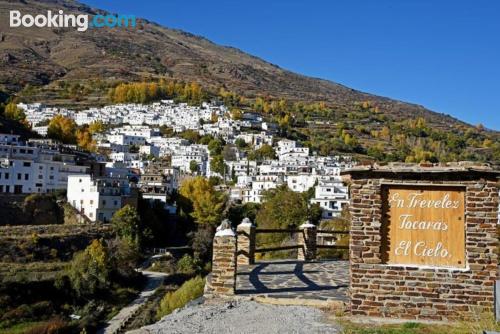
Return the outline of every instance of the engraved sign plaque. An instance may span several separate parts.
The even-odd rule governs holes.
[[[461,187],[417,186],[384,186],[382,190],[382,259],[384,263],[398,265],[424,266],[452,268],[466,268],[465,251],[465,189]]]

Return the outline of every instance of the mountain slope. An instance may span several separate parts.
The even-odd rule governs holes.
[[[375,101],[381,110],[398,118],[423,116],[437,125],[446,126],[459,121],[430,111],[422,107],[360,92],[329,81],[308,77],[291,72],[234,48],[219,46],[204,38],[180,31],[166,28],[145,20],[139,20],[137,28],[103,29],[90,29],[85,32],[79,32],[71,28],[8,28],[8,11],[17,9],[24,13],[44,13],[49,9],[62,9],[67,13],[83,13],[94,14],[100,11],[74,1],[35,1],[0,1],[0,85],[9,91],[18,91],[26,84],[44,85],[61,78],[66,80],[96,78],[129,80],[138,80],[148,75],[173,77],[187,81],[197,81],[208,87],[218,88],[222,86],[246,96],[265,95],[309,102],[322,101],[335,105],[349,105],[356,101]]]
[[[302,102],[308,106],[287,103],[285,109],[267,111],[266,119],[279,123],[281,135],[296,139],[320,154],[350,153],[385,161],[439,161],[472,160],[500,162],[500,132],[472,126],[450,116],[431,111],[421,106],[361,92],[333,82],[297,74],[231,47],[219,46],[204,38],[181,31],[167,28],[140,18],[135,28],[100,28],[79,32],[74,28],[9,28],[9,10],[19,10],[24,14],[36,14],[63,9],[65,13],[105,14],[105,12],[71,0],[28,0],[12,1],[0,0],[0,90],[19,95],[24,100],[81,108],[91,105],[111,103],[107,96],[108,88],[120,83],[163,78],[200,83],[203,88],[216,93],[221,88],[234,92],[246,98],[244,105],[237,105],[249,110],[255,97],[263,97],[269,105],[282,98],[290,102]]]

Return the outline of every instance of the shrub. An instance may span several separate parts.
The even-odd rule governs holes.
[[[63,214],[63,223],[69,225],[74,225],[79,223],[79,221],[74,208],[68,203],[64,203],[62,206]]]
[[[214,229],[210,226],[199,226],[197,230],[189,236],[191,237],[191,242],[195,257],[205,262],[210,261],[212,256],[213,238],[215,233]]]
[[[24,199],[22,207],[23,207],[23,214],[28,220],[27,224],[34,225],[63,224],[63,212],[58,204],[55,196],[49,195],[35,194],[31,194]]]
[[[180,288],[173,292],[169,292],[165,295],[161,301],[156,317],[159,319],[171,313],[176,309],[184,306],[190,301],[202,296],[204,288],[204,279],[200,275],[185,282]]]
[[[185,254],[177,263],[176,268],[177,272],[190,275],[194,275],[196,273],[200,271],[200,261],[194,258],[188,254]]]
[[[172,259],[159,259],[161,260],[154,261],[152,262],[150,267],[147,269],[153,271],[166,273],[171,275],[176,273],[176,264],[174,260]]]

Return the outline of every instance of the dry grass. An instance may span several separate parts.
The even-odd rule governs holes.
[[[491,312],[483,313],[479,309],[474,312],[472,319],[466,321],[452,322],[448,324],[435,323],[429,324],[430,323],[409,322],[394,324],[379,324],[375,322],[367,323],[360,323],[354,322],[346,318],[339,312],[331,312],[331,314],[335,314],[334,321],[340,323],[343,328],[342,334],[444,334],[482,334],[485,330],[494,331],[500,331],[500,324],[496,322],[494,316]]]
[[[8,262],[10,263],[0,262],[0,282],[4,283],[9,282],[21,282],[38,281],[50,279],[54,279],[58,273],[62,271],[67,266],[67,262],[54,261],[56,262],[33,262],[24,264],[22,263],[16,263]]]

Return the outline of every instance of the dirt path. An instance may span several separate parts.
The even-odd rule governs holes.
[[[147,271],[141,271],[143,275],[145,275],[147,279],[146,285],[137,298],[133,302],[122,309],[120,311],[117,315],[107,322],[107,326],[99,331],[98,330],[98,334],[114,334],[119,333],[126,323],[139,309],[148,299],[162,283],[167,274],[163,273]]]
[[[172,334],[205,333],[229,334],[238,333],[267,333],[271,334],[292,333],[326,333],[333,334],[341,332],[339,327],[324,321],[324,315],[319,309],[301,306],[283,306],[262,304],[252,301],[241,300],[228,302],[221,301],[186,307],[167,316],[155,324],[127,333],[134,334]]]

